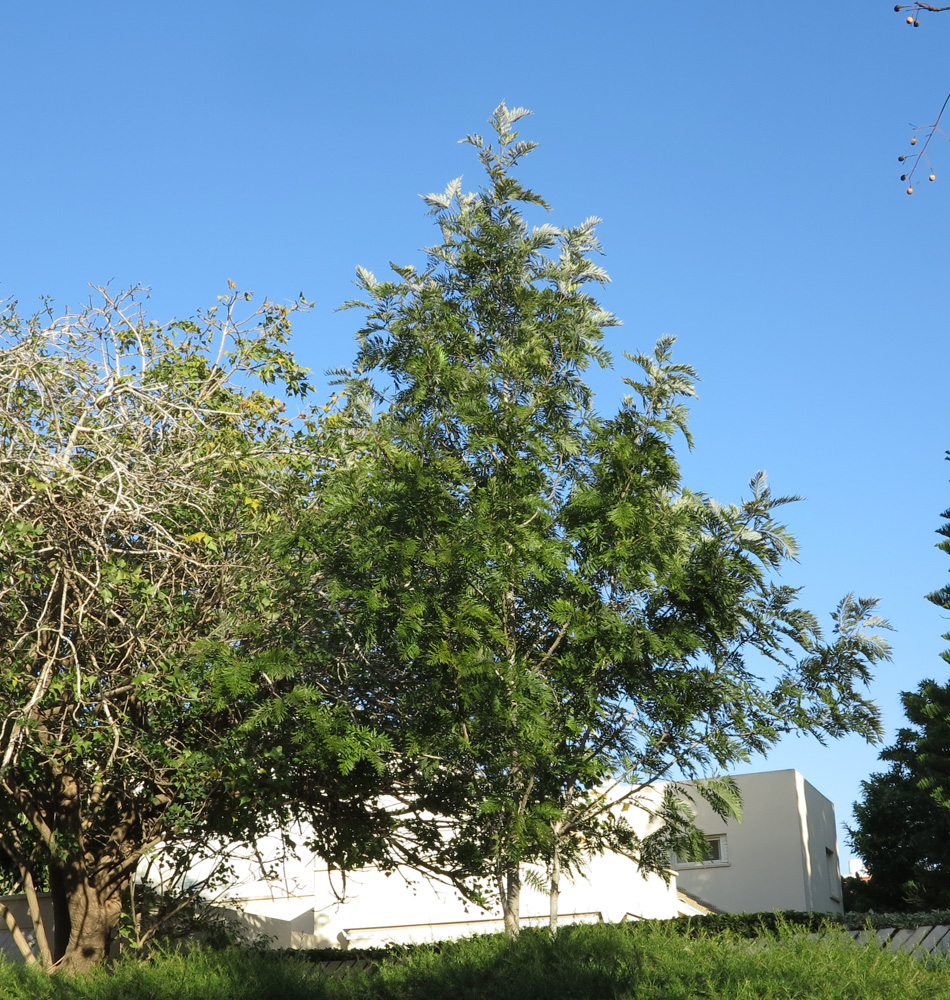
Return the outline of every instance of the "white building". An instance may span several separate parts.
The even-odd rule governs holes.
[[[774,909],[842,913],[841,885],[833,804],[793,769],[735,776],[743,799],[742,822],[721,820],[698,795],[694,807],[697,825],[710,839],[710,853],[706,861],[693,864],[674,861],[679,887],[727,912],[760,912]]]
[[[693,804],[697,824],[710,840],[710,857],[704,862],[682,863],[673,858],[670,884],[657,875],[643,876],[629,858],[611,854],[596,857],[579,878],[563,881],[559,908],[561,923],[661,918],[705,912],[707,907],[727,912],[786,910],[842,912],[834,807],[794,769],[743,775],[735,778],[743,799],[742,822],[724,821],[697,795]],[[503,929],[499,908],[486,910],[465,901],[451,889],[412,873],[387,875],[373,868],[347,874],[345,886],[339,873],[330,873],[318,858],[287,867],[279,880],[234,886],[227,904],[241,909],[254,929],[276,936],[278,946],[366,946],[394,941],[435,940]],[[548,897],[524,885],[521,896],[521,921],[526,926],[547,923]],[[631,809],[625,815],[641,836],[649,830],[647,812]]]
[[[485,909],[462,898],[455,889],[410,871],[383,872],[370,868],[343,874],[329,871],[320,858],[312,857],[284,862],[276,879],[255,881],[250,873],[220,898],[220,904],[241,912],[253,931],[273,936],[276,947],[359,947],[452,938],[504,929],[500,906]],[[573,879],[562,876],[558,911],[560,924],[666,918],[708,911],[678,891],[674,872],[667,883],[659,874],[642,875],[631,859],[614,853],[596,856],[581,875]],[[550,898],[525,881],[520,896],[521,926],[547,925]],[[649,831],[651,821],[646,811],[633,805],[624,813],[641,837]],[[265,856],[274,856],[279,844],[257,846]]]

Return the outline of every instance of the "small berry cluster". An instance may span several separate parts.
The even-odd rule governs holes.
[[[913,160],[913,166],[910,171],[901,175],[901,181],[908,181],[917,167],[920,157],[925,154],[926,148],[930,138],[936,129],[932,127],[933,130],[928,137],[923,147],[919,152],[908,155],[900,155],[897,160],[902,163],[909,160]],[[932,170],[928,177],[929,181],[936,181],[936,176]],[[910,145],[916,145],[918,141],[916,135],[910,139]],[[906,193],[910,195],[914,193],[914,186],[909,186]]]
[[[915,7],[915,14],[906,17],[906,23],[915,27],[919,27],[920,23],[918,16],[917,18],[916,4]],[[894,9],[896,12],[900,12],[906,5],[897,4]]]
[[[912,146],[918,146],[918,133],[923,132],[923,142],[921,148],[909,154],[898,156],[898,161],[911,167],[899,177],[903,182],[912,181],[914,174],[921,163],[921,158],[925,161],[930,172],[928,176],[929,181],[936,181],[936,176],[927,153],[931,140],[939,133],[946,138],[950,138],[939,128],[941,119],[950,101],[949,94],[937,119],[932,125],[920,126],[913,126],[915,133],[909,141]],[[914,193],[912,182],[905,191],[909,195]]]
[[[920,27],[919,12],[922,10],[933,12],[938,12],[950,10],[950,7],[937,7],[928,3],[918,2],[911,4],[897,4],[894,8],[895,12],[900,12],[904,9],[909,9],[913,12],[906,19],[906,23],[915,27]]]

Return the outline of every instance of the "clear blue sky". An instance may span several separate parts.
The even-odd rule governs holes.
[[[884,710],[889,740],[902,719],[897,692],[948,671],[938,656],[948,617],[921,597],[946,583],[950,561],[934,549],[940,513],[950,505],[946,384],[950,149],[944,139],[932,148],[937,181],[906,197],[896,156],[909,151],[910,125],[932,121],[949,89],[950,14],[924,16],[920,29],[907,28],[888,2],[720,4],[568,3],[558,0],[322,4],[207,0],[153,4],[39,1],[3,5],[0,98],[3,131],[0,296],[17,298],[27,313],[47,294],[62,308],[87,298],[87,282],[151,285],[153,318],[166,319],[212,304],[229,278],[272,299],[290,300],[303,290],[318,306],[297,324],[296,353],[317,372],[349,361],[357,315],[333,310],[350,295],[357,263],[383,274],[389,261],[419,263],[418,249],[436,236],[418,198],[462,173],[469,188],[481,183],[471,150],[455,140],[481,129],[499,100],[534,109],[521,134],[540,142],[521,175],[554,206],[553,223],[568,225],[598,214],[612,282],[603,299],[626,323],[610,340],[614,351],[649,349],[660,333],[676,334],[680,359],[696,365],[703,380],[692,417],[697,449],[684,461],[689,485],[726,501],[740,498],[755,470],[767,469],[775,490],[808,498],[788,513],[803,552],[785,578],[805,586],[805,605],[824,612],[847,590],[879,597],[894,626],[894,662],[880,671],[871,691]],[[844,822],[878,751],[851,739],[823,748],[797,739],[753,769],[795,767],[834,801]],[[595,381],[602,410],[611,410],[621,389],[617,373]]]

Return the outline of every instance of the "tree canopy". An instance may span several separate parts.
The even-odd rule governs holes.
[[[333,419],[350,458],[319,477],[318,572],[337,619],[319,630],[350,651],[347,681],[367,721],[406,752],[395,767],[411,762],[407,784],[394,781],[394,823],[416,835],[414,852],[435,870],[481,876],[498,890],[510,933],[516,933],[521,868],[526,862],[578,863],[584,851],[610,845],[633,856],[645,871],[666,872],[671,848],[700,850],[676,795],[664,798],[656,831],[643,841],[606,804],[605,782],[623,781],[631,797],[664,778],[721,773],[794,731],[828,738],[854,731],[873,738],[880,731],[876,709],[861,692],[874,661],[888,655],[871,601],[843,599],[830,641],[823,638],[815,615],[798,606],[796,591],[773,577],[797,549],[778,512],[792,497],[773,497],[763,474],[755,475],[746,501],[724,505],[683,485],[674,446],[678,436],[691,445],[685,401],[694,394],[694,370],[673,359],[673,338],[662,338],[652,353],[629,355],[628,393],[612,417],[598,414],[584,374],[591,365],[611,366],[602,333],[619,322],[593,297],[608,275],[597,262],[596,218],[571,228],[529,224],[527,214],[548,208],[542,197],[516,179],[515,169],[535,144],[519,139],[514,125],[529,112],[501,105],[490,119],[494,136],[467,135],[486,175],[482,188],[466,194],[460,178],[424,200],[440,232],[422,270],[397,264],[386,281],[358,268],[361,298],[346,304],[366,314],[354,368],[341,374],[342,406]],[[727,786],[706,789],[719,808],[731,808]]]
[[[293,307],[265,304],[256,310],[234,289],[198,319],[159,326],[146,319],[133,293],[102,297],[75,314],[21,318],[12,304],[0,317],[0,724],[0,844],[31,904],[40,956],[47,966],[76,969],[100,959],[118,928],[131,881],[148,851],[220,838],[244,841],[274,822],[277,797],[264,794],[282,775],[273,766],[280,749],[240,728],[274,686],[263,661],[247,662],[255,634],[280,613],[275,602],[291,572],[273,534],[292,520],[307,486],[310,458],[303,459],[280,395],[300,396],[308,378],[286,348]],[[54,894],[55,936],[46,933],[35,898],[41,882]],[[34,957],[9,912],[2,913],[27,959]]]

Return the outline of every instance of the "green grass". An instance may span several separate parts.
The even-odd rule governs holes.
[[[870,946],[857,946],[842,932],[831,932],[817,941],[786,930],[752,941],[728,934],[687,938],[661,927],[595,925],[565,928],[555,942],[539,931],[526,931],[514,945],[498,935],[392,953],[374,973],[352,973],[344,978],[326,978],[319,966],[300,958],[237,950],[162,956],[146,962],[121,961],[113,968],[74,978],[48,977],[32,969],[0,963],[0,996],[5,1000],[824,1000],[946,1000],[950,995],[950,965],[945,958],[922,960]]]

